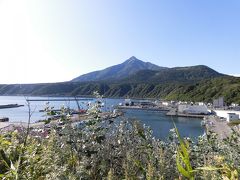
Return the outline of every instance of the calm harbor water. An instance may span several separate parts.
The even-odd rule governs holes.
[[[169,130],[173,128],[173,121],[174,121],[180,132],[182,136],[195,137],[203,134],[204,130],[201,126],[201,119],[196,118],[174,117],[165,116],[165,112],[146,111],[134,110],[125,110],[125,116],[131,118],[137,119],[148,126],[150,126],[153,131],[153,134],[155,137],[163,139],[167,137],[169,133]],[[4,109],[0,109],[0,117],[8,117],[10,122],[26,122],[28,118],[28,108],[26,105],[26,98],[19,96],[0,96],[0,104],[22,104],[26,106],[16,108]],[[45,108],[47,101],[31,101],[30,104],[31,109],[33,112],[31,119],[32,122],[34,122],[41,119],[45,119],[44,113],[38,111]],[[69,107],[72,109],[77,109],[77,104],[75,101],[71,101],[65,100],[67,101],[50,101],[50,105],[57,109],[61,108],[61,106]],[[113,106],[123,102],[123,99],[104,99],[105,106],[104,109],[107,110],[112,110]],[[80,106],[84,107],[85,109],[90,100],[79,101]],[[54,99],[53,97],[45,98],[47,97],[26,97],[32,99]]]

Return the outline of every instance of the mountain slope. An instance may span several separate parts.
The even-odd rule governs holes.
[[[226,76],[206,66],[202,65],[197,65],[199,66],[179,67],[163,69],[158,71],[148,70],[143,70],[139,71],[134,74],[123,80],[123,82],[140,83],[150,82],[153,83],[178,83],[182,82],[185,83],[196,82],[201,80],[219,77]]]
[[[194,84],[182,86],[182,85],[172,91],[165,96],[166,99],[172,99],[188,101],[195,101],[212,102],[212,100],[220,97],[224,97],[224,100],[227,104],[236,103],[240,104],[240,78],[238,77],[228,76],[224,76],[222,77],[221,77],[205,80]]]
[[[225,101],[229,104],[233,102],[240,104],[240,78],[227,76],[220,77],[198,81],[194,83],[158,83],[154,84],[150,82],[140,83],[100,83],[94,82],[88,83],[70,82],[64,83],[44,84],[18,85],[0,85],[0,95],[28,95],[41,96],[45,95],[50,96],[67,96],[88,95],[92,95],[94,91],[98,91],[101,94],[107,97],[125,97],[148,98],[158,98],[170,100],[197,101],[212,102],[213,99],[223,96]]]
[[[0,85],[0,95],[23,95],[46,96],[65,96],[92,95],[94,91],[98,91],[101,94],[107,97],[126,97],[149,98],[160,98],[170,100],[198,101],[211,102],[215,98],[223,96],[226,102],[229,103],[233,102],[240,103],[240,78],[224,75],[206,66],[200,65],[198,66],[167,68],[162,68],[155,70],[140,70],[129,76],[115,81],[106,81],[83,82],[74,82],[52,83],[39,84],[11,85]],[[133,65],[136,69],[140,69],[142,63],[138,63],[138,60],[133,59],[125,62]],[[112,71],[119,70],[117,65]],[[148,64],[151,68],[155,68],[153,64]],[[126,69],[119,68],[124,71],[131,66],[126,66]],[[108,73],[114,73],[109,70],[108,68]]]
[[[98,71],[91,72],[80,76],[72,80],[72,82],[79,82],[96,81],[115,80],[119,80],[127,77],[141,70],[157,70],[166,69],[166,68],[155,65],[149,62],[144,62],[140,60],[133,56],[121,64],[120,64],[113,66],[107,68],[102,70]]]

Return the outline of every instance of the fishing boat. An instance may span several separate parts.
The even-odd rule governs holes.
[[[0,117],[0,122],[8,122],[9,120],[9,118],[7,117]]]

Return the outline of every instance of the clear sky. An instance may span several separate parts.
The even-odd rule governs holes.
[[[132,55],[142,60],[151,62],[161,66],[171,67],[180,66],[188,66],[202,64],[207,65],[220,72],[228,74],[240,74],[240,0],[235,0],[0,0],[0,83],[29,83],[66,81],[85,73],[121,63]]]

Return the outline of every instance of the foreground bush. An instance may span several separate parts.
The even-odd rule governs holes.
[[[42,128],[36,129],[31,129],[17,128],[9,132],[2,132],[0,135],[0,179],[30,179],[34,180],[39,179],[59,179],[63,180],[68,179],[107,179],[109,180],[122,179],[130,180],[135,179],[146,179],[150,180],[161,179],[216,179],[233,180],[239,178],[240,168],[240,134],[235,130],[231,136],[223,141],[217,139],[216,134],[210,133],[193,141],[189,138],[182,139],[179,134],[177,128],[171,130],[167,141],[163,141],[153,138],[151,129],[142,125],[139,121],[121,118],[115,119],[103,120],[99,119],[100,103],[96,103],[89,107],[88,112],[93,115],[94,119],[75,124],[71,123],[68,115],[66,115],[66,109],[62,109],[63,113],[60,118],[61,126],[56,124],[49,129]],[[52,115],[51,108],[47,107],[46,110],[48,115]],[[101,99],[98,93],[96,97]]]
[[[213,133],[200,137],[194,142],[188,138],[182,140],[176,130],[171,130],[168,140],[164,142],[153,138],[150,129],[142,125],[136,120],[123,119],[114,121],[110,120],[103,121],[97,118],[75,126],[66,122],[62,128],[53,127],[47,136],[41,136],[31,133],[27,136],[27,143],[24,145],[26,134],[24,130],[20,130],[9,133],[2,134],[0,137],[0,178],[5,179],[109,179],[177,179],[181,178],[198,179],[237,179],[240,172],[240,149],[239,140],[240,136],[235,131],[230,138],[220,142]]]

